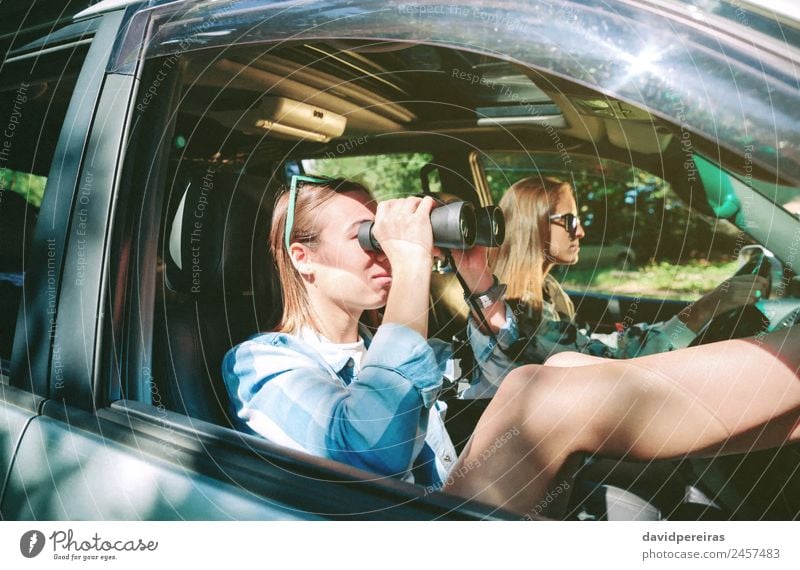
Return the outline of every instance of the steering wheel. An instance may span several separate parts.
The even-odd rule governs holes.
[[[725,340],[758,335],[768,330],[770,322],[763,312],[753,305],[748,305],[724,312],[714,317],[688,346],[695,346]]]
[[[695,346],[724,340],[754,336],[766,332],[770,325],[770,320],[759,307],[760,300],[754,305],[747,305],[727,311],[715,316],[698,334],[689,346]],[[768,287],[763,299],[768,299],[771,291],[771,279],[770,264],[763,252],[759,251],[737,270],[734,276],[745,275],[758,275],[767,279]]]
[[[747,275],[758,275],[768,280],[768,289],[765,294],[765,298],[769,298],[772,282],[771,264],[763,249],[757,249],[755,254],[751,254],[750,258],[735,272],[734,276]]]

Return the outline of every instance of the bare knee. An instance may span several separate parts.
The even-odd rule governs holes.
[[[592,422],[597,410],[592,403],[597,401],[596,390],[585,374],[576,374],[577,369],[530,365],[513,370],[504,381],[487,413],[502,414],[507,420],[515,421],[532,445],[549,448],[551,454],[568,455],[576,451],[585,451],[587,446],[586,429]]]
[[[503,380],[494,399],[507,400],[513,400],[522,397],[533,389],[533,384],[541,377],[545,374],[545,366],[532,364],[519,367],[511,371]]]
[[[563,478],[563,469],[570,456],[584,445],[580,436],[582,424],[577,413],[578,407],[570,401],[573,381],[564,376],[570,369],[536,366],[526,366],[515,370],[508,376],[477,426],[469,447],[460,457],[457,474],[464,474],[448,482],[447,490],[463,496],[482,500],[521,512],[529,512],[546,493],[554,482]]]

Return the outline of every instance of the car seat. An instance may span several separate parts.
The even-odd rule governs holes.
[[[164,262],[162,284],[157,299],[154,337],[153,404],[158,397],[166,408],[199,419],[222,425],[233,425],[229,399],[221,374],[221,364],[224,354],[232,347],[250,336],[273,326],[281,312],[281,298],[274,276],[274,265],[268,249],[268,236],[272,212],[278,185],[270,179],[210,171],[183,178],[171,199],[161,249]]]

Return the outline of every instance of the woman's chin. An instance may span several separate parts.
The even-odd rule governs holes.
[[[364,310],[373,310],[380,309],[386,306],[388,299],[389,291],[387,289],[376,292],[372,295],[364,297]]]
[[[579,260],[579,256],[576,254],[566,258],[557,259],[554,263],[556,265],[567,266],[571,266],[577,264]]]

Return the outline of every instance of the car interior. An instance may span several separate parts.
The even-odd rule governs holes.
[[[687,175],[680,127],[635,106],[502,58],[441,46],[399,42],[369,42],[345,39],[245,45],[185,53],[177,72],[169,128],[164,183],[155,189],[161,202],[153,275],[152,342],[147,359],[152,365],[153,389],[139,399],[187,416],[192,420],[236,429],[220,368],[224,353],[251,335],[274,328],[281,311],[281,298],[267,244],[272,205],[290,175],[304,173],[306,165],[355,157],[425,154],[437,170],[441,191],[481,206],[495,201],[485,174],[491,153],[508,152],[549,157],[550,169],[563,165],[563,176],[570,177],[569,155],[608,160],[645,171],[667,181],[677,196],[702,216],[717,219],[702,182]],[[723,461],[658,465],[596,464],[587,476],[585,492],[576,493],[573,517],[606,518],[605,506],[593,507],[599,483],[633,490],[655,504],[664,518],[727,518],[738,515],[783,518],[800,516],[797,496],[798,474],[778,467],[798,458],[796,448],[747,460],[769,463],[761,481],[740,481]],[[462,294],[453,272],[438,266],[431,291],[431,335],[446,340],[463,337],[467,317]],[[579,293],[574,302],[594,325],[609,328],[633,301]],[[663,300],[641,305],[640,321],[666,320],[685,306],[686,302]],[[483,407],[464,408],[450,425],[454,442],[463,446]],[[695,152],[711,157],[733,175],[743,170],[733,154],[699,138]],[[171,64],[166,56],[148,59],[142,86]],[[695,489],[707,498],[679,511],[685,488]],[[776,489],[768,499],[748,500],[747,485]],[[734,318],[725,334],[747,333]],[[406,189],[410,195],[423,190],[417,171],[415,186]],[[509,182],[522,175],[507,172]]]

